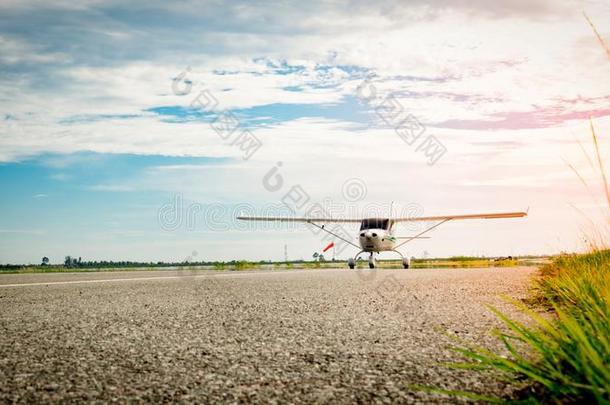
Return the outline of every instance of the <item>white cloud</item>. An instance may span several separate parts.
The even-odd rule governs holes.
[[[599,181],[571,133],[586,141],[589,132],[581,116],[572,115],[608,108],[610,64],[579,11],[584,8],[607,38],[610,7],[601,2],[500,1],[444,1],[404,3],[395,2],[334,4],[286,3],[272,7],[246,3],[156,3],[140,12],[124,2],[3,2],[0,8],[0,70],[0,161],[8,162],[49,152],[65,154],[83,151],[150,155],[228,157],[232,163],[219,166],[169,165],[97,185],[92,189],[119,192],[154,190],[177,192],[194,189],[191,198],[199,200],[278,202],[283,194],[263,192],[261,177],[279,160],[288,186],[299,184],[316,200],[341,197],[341,186],[347,177],[359,177],[367,182],[370,202],[418,202],[430,213],[495,209],[520,209],[532,204],[532,215],[525,227],[499,224],[497,228],[472,237],[471,243],[488,249],[525,238],[533,250],[543,250],[553,229],[573,246],[576,217],[569,203],[584,207],[597,206],[564,161],[572,163],[591,185],[593,196],[599,192]],[[147,109],[162,106],[189,106],[198,90],[209,89],[224,109],[248,108],[278,103],[317,105],[337,104],[352,96],[366,74],[375,75],[375,85],[381,95],[395,94],[403,107],[425,123],[502,121],[517,113],[530,120],[541,114],[566,115],[551,128],[477,130],[428,127],[427,131],[446,144],[448,152],[434,167],[428,167],[425,157],[400,139],[392,129],[373,124],[370,129],[341,118],[301,117],[255,130],[264,145],[250,161],[242,162],[240,151],[223,140],[204,122],[169,123]],[[171,80],[187,66],[192,66],[193,93],[185,96],[172,95]],[[596,119],[606,149],[609,119]],[[45,163],[59,171],[71,162],[56,158]],[[303,68],[278,74],[282,63]],[[67,180],[68,173],[53,173],[53,180]],[[470,235],[463,229],[447,237],[463,235]],[[216,69],[232,72],[225,75],[215,74]],[[247,251],[256,255],[260,246]]]

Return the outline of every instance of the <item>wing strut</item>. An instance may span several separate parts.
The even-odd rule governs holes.
[[[355,247],[360,250],[360,246],[359,246],[352,242],[326,229],[325,229],[324,225],[321,226],[313,222],[309,221],[308,222],[308,223],[332,235]]]
[[[415,239],[416,239],[424,234],[429,232],[441,225],[451,220],[451,218],[447,218],[432,226],[426,229],[420,233],[412,237],[406,238],[408,239],[404,241],[394,247],[394,249],[396,249],[405,244]]]

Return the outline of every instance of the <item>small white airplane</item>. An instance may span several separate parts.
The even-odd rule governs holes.
[[[400,255],[404,269],[410,268],[410,260],[396,249],[413,240],[426,238],[422,236],[448,221],[456,220],[481,219],[517,218],[527,216],[527,212],[504,212],[495,213],[417,217],[379,218],[347,219],[335,218],[275,217],[261,217],[237,216],[237,220],[254,221],[300,222],[310,224],[359,249],[355,257],[348,260],[349,269],[354,269],[359,256],[363,253],[369,253],[368,266],[372,269],[376,267],[375,254],[387,251],[391,251]],[[360,223],[359,240],[359,246],[347,239],[325,228],[325,223]],[[394,236],[394,224],[402,222],[417,222],[437,222],[415,236],[405,237]],[[404,240],[397,244],[400,239]]]

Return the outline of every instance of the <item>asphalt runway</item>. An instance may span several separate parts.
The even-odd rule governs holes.
[[[514,387],[496,381],[492,376],[447,368],[439,363],[460,359],[450,348],[454,337],[490,347],[500,346],[489,332],[501,324],[483,304],[493,304],[510,313],[515,312],[500,296],[525,297],[534,268],[490,268],[482,269],[353,270],[343,269],[228,272],[176,271],[0,275],[0,402],[97,402],[106,401],[318,403],[378,403],[453,402],[457,400],[413,388],[418,384],[453,390],[467,390],[496,395],[510,394]]]

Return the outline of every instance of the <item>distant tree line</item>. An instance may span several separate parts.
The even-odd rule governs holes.
[[[170,267],[193,266],[230,266],[243,267],[249,264],[273,264],[273,261],[263,260],[256,262],[248,262],[236,260],[228,261],[193,261],[171,262],[160,261],[154,262],[120,261],[83,261],[81,257],[66,256],[64,262],[64,267],[69,268],[126,268],[149,267]],[[297,263],[302,261],[294,261],[291,263]]]
[[[16,270],[20,269],[24,267],[24,265],[18,264],[1,264],[0,266],[0,270]]]
[[[66,256],[62,265],[57,265],[49,264],[49,259],[45,256],[38,267],[46,267],[55,268],[59,267],[68,268],[96,269],[101,268],[150,268],[204,266],[211,266],[218,269],[231,268],[245,268],[257,265],[286,265],[290,266],[293,264],[305,263],[307,261],[301,260],[293,260],[288,262],[267,260],[255,261],[234,260],[228,261],[192,261],[170,262],[163,261],[151,262],[125,261],[110,261],[106,260],[98,261],[90,261],[84,260],[80,257]],[[20,264],[0,264],[0,271],[5,270],[17,270],[30,267],[36,267],[36,265]]]

